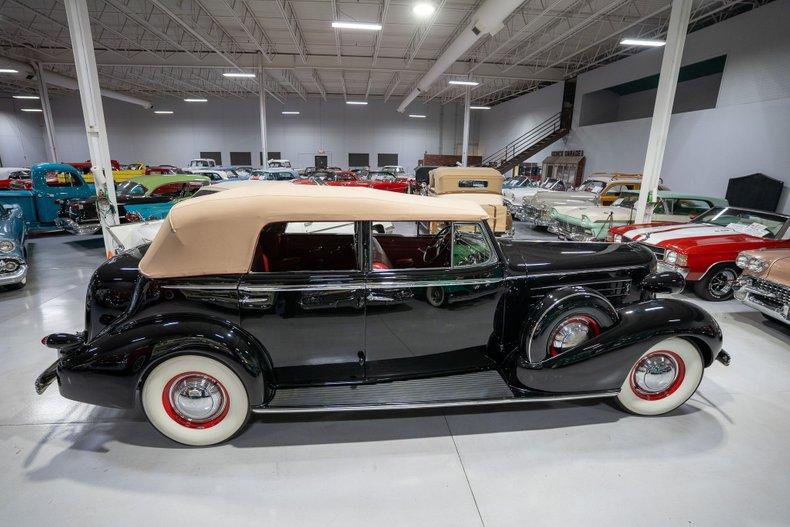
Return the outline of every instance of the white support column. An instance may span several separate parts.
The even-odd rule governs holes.
[[[54,125],[46,83],[39,63],[35,62],[32,64],[38,83],[38,92],[43,113],[45,126],[46,144],[48,157],[48,161],[55,164],[58,160],[55,140]]]
[[[471,95],[470,97],[471,88],[466,85],[464,101],[464,115],[463,128],[462,151],[462,166],[466,167],[468,165],[467,161],[468,157],[468,151],[470,120],[470,105]]]
[[[263,68],[259,66],[259,105],[260,123],[261,149],[263,158],[262,167],[265,168],[268,166],[267,139],[266,116],[266,104],[264,84],[264,72]]]
[[[664,156],[679,72],[692,5],[692,0],[673,0],[657,91],[640,191],[636,209],[635,221],[646,223],[651,221],[652,211],[647,207],[648,193],[655,200]]]
[[[91,169],[96,186],[98,215],[102,228],[107,258],[114,256],[117,247],[107,227],[119,224],[117,203],[112,173],[109,149],[92,37],[86,0],[65,0],[65,8],[73,52],[81,103],[92,165]]]

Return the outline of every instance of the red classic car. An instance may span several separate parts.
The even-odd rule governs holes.
[[[83,174],[87,174],[91,170],[92,164],[90,160],[86,160],[85,162],[67,162],[66,164],[70,165],[82,171]],[[121,170],[121,164],[116,160],[111,160],[111,167],[113,171],[117,171]]]
[[[694,292],[703,299],[717,301],[730,299],[733,295],[733,287],[740,273],[736,261],[739,251],[767,248],[790,248],[790,216],[735,207],[714,207],[686,224],[638,224],[614,227],[609,230],[609,235],[614,242],[636,242],[650,248],[657,256],[659,269],[680,272],[693,286]]]
[[[12,167],[0,168],[0,189],[24,189],[28,190],[32,189],[32,185],[30,173],[30,169],[20,167],[16,168]]]
[[[369,172],[367,177],[361,177],[350,171],[317,171],[311,174],[310,178],[301,178],[293,182],[297,184],[320,184],[330,186],[359,187],[365,187],[382,190],[404,193],[408,192],[409,186],[408,181],[397,179],[392,174],[379,172]]]

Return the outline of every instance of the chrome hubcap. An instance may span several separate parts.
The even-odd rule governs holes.
[[[225,402],[223,392],[217,382],[207,377],[198,375],[191,375],[183,378],[174,383],[170,391],[170,401],[176,412],[186,419],[195,422],[209,421],[223,411]]]
[[[639,390],[651,394],[660,393],[670,388],[678,377],[678,365],[674,358],[668,355],[662,354],[654,354],[643,359],[637,366],[634,373],[634,382]]]
[[[732,289],[737,277],[736,273],[733,271],[728,269],[719,272],[713,276],[710,282],[709,287],[710,292],[717,296],[723,296],[729,294]]]
[[[574,347],[582,343],[587,340],[590,330],[589,324],[582,320],[568,323],[559,328],[555,334],[553,339],[552,346],[557,349],[562,349]]]

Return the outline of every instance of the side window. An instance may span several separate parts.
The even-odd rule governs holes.
[[[354,221],[336,222],[307,222],[277,222],[265,226],[261,232],[251,268],[252,272],[336,271],[360,270]]]
[[[477,223],[454,223],[447,221],[424,221],[402,222],[373,221],[372,226],[371,267],[373,271],[380,271],[396,269],[445,268],[479,265],[491,260],[494,254],[484,231]]]
[[[711,208],[711,204],[703,200],[695,199],[678,199],[675,205],[675,214],[682,215],[700,214]]]
[[[619,196],[622,191],[626,189],[626,186],[622,185],[612,185],[606,190],[605,194],[609,196]]]
[[[178,197],[181,193],[184,183],[167,183],[156,188],[151,194],[152,196],[161,197],[168,197],[173,198]]]
[[[656,204],[654,208],[653,213],[658,214],[667,214],[672,213],[667,211],[667,202],[663,200],[660,201],[660,202]]]
[[[45,180],[46,186],[58,188],[67,187],[74,187],[81,186],[81,183],[73,174],[66,172],[48,171],[45,176]]]

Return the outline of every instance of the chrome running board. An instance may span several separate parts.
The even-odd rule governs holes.
[[[254,413],[295,413],[442,408],[482,405],[494,405],[578,400],[617,396],[618,390],[591,393],[526,396],[516,396],[495,370],[468,374],[374,384],[293,388],[279,389],[269,406],[251,408]]]

